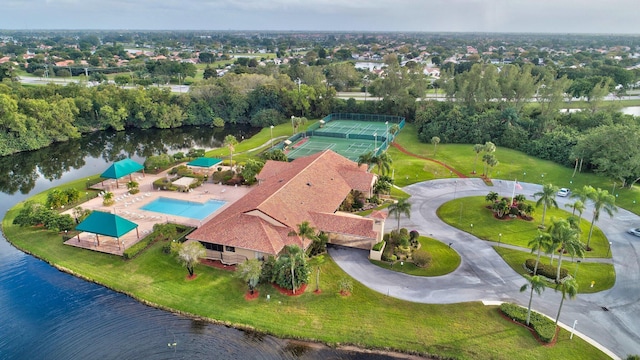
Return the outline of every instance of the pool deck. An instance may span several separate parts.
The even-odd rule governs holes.
[[[94,185],[93,189],[105,189],[113,192],[116,203],[110,206],[104,206],[102,197],[93,198],[79,205],[84,209],[108,212],[116,214],[138,224],[138,228],[118,239],[111,237],[84,232],[66,241],[65,244],[73,246],[116,255],[122,256],[125,249],[135,244],[151,232],[155,224],[168,222],[198,227],[205,223],[217,214],[252,190],[252,188],[244,186],[227,186],[208,182],[190,192],[165,191],[153,190],[153,182],[158,179],[166,177],[167,172],[156,174],[133,174],[133,179],[139,183],[140,193],[130,196],[126,187],[127,178],[120,181],[120,185],[116,188],[115,179]],[[202,220],[142,210],[140,208],[160,197],[204,203],[209,200],[222,200],[228,203]],[[73,209],[63,212],[73,217]]]

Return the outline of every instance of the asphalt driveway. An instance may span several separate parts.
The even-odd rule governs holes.
[[[455,197],[484,196],[490,191],[495,191],[504,196],[511,196],[514,181],[494,180],[494,187],[487,187],[481,179],[442,179],[415,184],[404,188],[411,196],[411,219],[401,218],[401,226],[450,244],[462,257],[460,268],[444,276],[428,278],[412,276],[383,269],[369,263],[367,251],[344,248],[332,248],[329,253],[339,266],[351,276],[373,290],[404,300],[425,303],[454,303],[472,301],[508,301],[527,306],[528,293],[520,293],[519,288],[527,281],[509,267],[493,249],[493,243],[482,240],[446,224],[437,217],[436,211],[439,206]],[[617,279],[612,289],[594,294],[579,294],[576,299],[565,301],[560,319],[562,323],[571,325],[577,320],[576,334],[599,343],[619,357],[623,358],[630,354],[640,354],[640,239],[627,234],[626,230],[640,224],[640,217],[620,208],[613,219],[602,213],[597,224],[612,244],[611,248]],[[542,295],[534,298],[533,309],[555,318],[562,295],[548,288]],[[541,185],[520,182],[524,189],[516,191],[531,198],[532,194],[541,190]],[[574,199],[557,197],[558,206],[562,208]],[[395,228],[397,221],[389,219],[387,223],[387,232]],[[592,215],[590,203],[583,214],[584,218],[591,219]]]

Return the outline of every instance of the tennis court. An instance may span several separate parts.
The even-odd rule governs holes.
[[[291,147],[294,148],[286,154],[289,159],[294,159],[310,155],[329,149],[353,161],[358,161],[359,156],[373,150],[375,145],[380,146],[382,142],[378,141],[378,142],[367,140],[354,140],[317,136],[303,138]]]
[[[356,135],[367,135],[372,136],[376,135],[380,137],[385,137],[389,127],[394,124],[386,124],[382,122],[357,121],[353,120],[336,120],[327,123],[322,127],[313,131],[313,133],[319,133],[328,132],[341,133],[349,135],[355,134]]]

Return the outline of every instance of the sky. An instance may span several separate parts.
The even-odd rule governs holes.
[[[635,0],[403,0],[0,0],[0,29],[79,29],[124,30],[244,30],[301,31],[345,31],[490,32],[581,33],[609,33],[640,34],[640,23],[637,18],[640,2]]]

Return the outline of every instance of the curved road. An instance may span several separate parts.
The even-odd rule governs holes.
[[[520,293],[519,288],[526,282],[524,278],[512,270],[493,249],[495,243],[482,240],[446,224],[437,217],[436,210],[440,205],[457,197],[484,196],[490,191],[495,191],[504,196],[511,196],[513,189],[513,181],[494,180],[494,187],[487,187],[481,179],[442,179],[410,185],[402,189],[411,195],[412,210],[410,219],[401,218],[402,226],[451,244],[459,253],[462,259],[460,267],[452,273],[441,277],[428,278],[416,277],[383,269],[369,263],[368,252],[356,249],[338,248],[329,249],[331,256],[342,269],[357,280],[376,291],[404,300],[426,303],[454,303],[472,301],[507,301],[526,306],[528,302],[528,292]],[[576,299],[565,301],[560,320],[566,327],[578,319],[576,334],[602,345],[613,358],[623,358],[630,354],[640,354],[640,255],[640,239],[626,233],[627,229],[640,225],[640,217],[620,208],[613,219],[603,214],[597,223],[612,244],[611,248],[617,279],[612,289],[594,294],[579,294]],[[532,308],[555,319],[562,294],[548,288],[541,296],[534,296]],[[516,192],[532,199],[532,194],[541,190],[541,185],[525,183],[520,183],[524,188]],[[556,198],[561,209],[574,200],[567,198]],[[395,229],[396,220],[387,222],[387,230]],[[582,216],[591,220],[592,214],[590,206]]]

